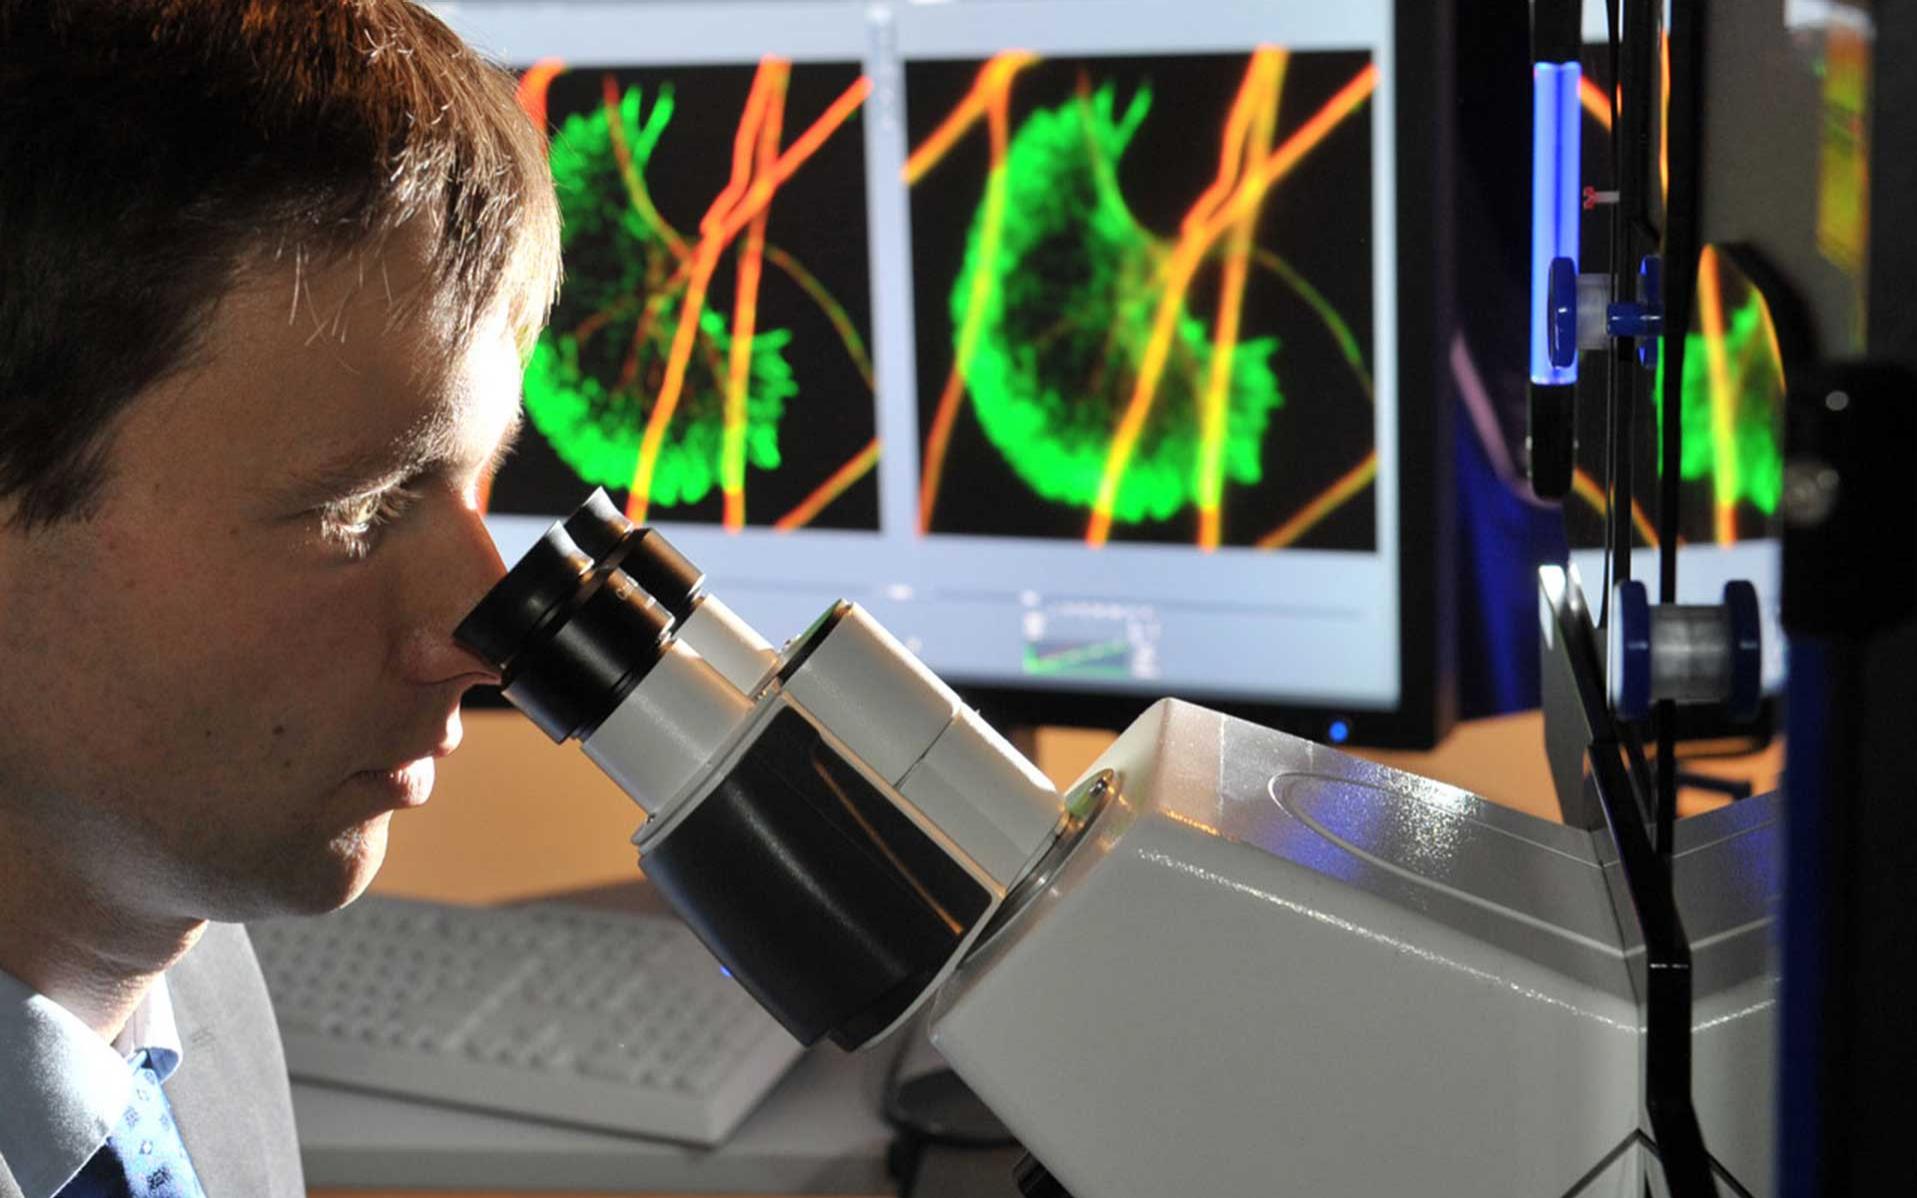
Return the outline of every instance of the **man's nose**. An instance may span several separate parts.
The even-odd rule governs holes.
[[[452,636],[457,625],[507,571],[479,512],[461,507],[437,533],[434,546],[416,565],[422,597],[401,647],[402,671],[409,681],[430,685],[460,680],[469,685],[496,685],[501,679],[491,665],[461,645]]]

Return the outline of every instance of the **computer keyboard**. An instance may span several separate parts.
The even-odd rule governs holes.
[[[751,999],[683,925],[670,917],[606,912],[555,903],[473,908],[368,895],[332,916],[261,921],[248,926],[273,999],[292,1077],[709,1146],[728,1135],[802,1051],[798,1043]]]

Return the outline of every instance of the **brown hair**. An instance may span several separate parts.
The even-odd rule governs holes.
[[[141,391],[193,361],[200,329],[245,270],[283,263],[311,267],[380,248],[401,226],[427,230],[428,274],[417,296],[396,306],[394,319],[427,308],[459,339],[490,304],[503,299],[523,345],[544,322],[558,276],[558,215],[541,135],[515,104],[511,75],[481,59],[434,16],[406,0],[0,0],[0,502],[14,501],[11,523],[26,529],[86,514],[101,492],[115,419]]]

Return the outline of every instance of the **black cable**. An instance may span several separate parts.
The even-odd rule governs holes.
[[[1710,1165],[1713,1172],[1734,1191],[1738,1198],[1754,1198],[1751,1191],[1741,1184],[1713,1154],[1709,1158]]]
[[[1017,1140],[999,1124],[996,1130],[965,1130],[937,1122],[930,1111],[914,1111],[904,1095],[909,1084],[950,1070],[938,1070],[915,1079],[901,1080],[905,1060],[918,1040],[922,1023],[916,1022],[897,1033],[900,1042],[887,1067],[882,1084],[879,1116],[894,1130],[894,1139],[888,1151],[888,1167],[899,1183],[899,1198],[911,1198],[919,1177],[926,1148],[933,1147],[984,1151],[1016,1146]]]
[[[1632,1146],[1642,1146],[1653,1158],[1663,1162],[1655,1140],[1639,1127],[1627,1135],[1566,1191],[1564,1198],[1573,1198],[1588,1188],[1620,1156]],[[1754,1198],[1751,1192],[1712,1154],[1708,1154],[1711,1171],[1735,1192],[1738,1198]]]
[[[1575,1198],[1586,1191],[1624,1153],[1641,1142],[1648,1146],[1651,1142],[1641,1129],[1634,1129],[1602,1157],[1566,1191],[1562,1198]]]
[[[1731,1188],[1739,1198],[1754,1198],[1751,1192],[1712,1154],[1707,1153],[1708,1161],[1711,1171]],[[1639,1129],[1631,1134],[1653,1157],[1662,1163],[1662,1156],[1655,1140]],[[1628,1142],[1633,1137],[1626,1137]]]
[[[898,1097],[896,1091],[904,1060],[915,1042],[916,1026],[899,1032],[899,1044],[890,1061],[883,1078],[880,1111],[881,1117],[889,1124],[898,1126],[894,1116],[895,1106]]]
[[[1629,445],[1622,445],[1619,424],[1620,377],[1627,358],[1614,344],[1607,370],[1606,443],[1606,464],[1602,518],[1604,530],[1604,568],[1597,625],[1606,627],[1618,545],[1614,508],[1622,472],[1624,490],[1630,490]],[[1619,0],[1606,0],[1609,86],[1606,90],[1610,113],[1610,181],[1618,196],[1612,207],[1611,281],[1610,300],[1620,300],[1621,279],[1620,264],[1628,260],[1628,245],[1622,223],[1624,162],[1621,144],[1621,126],[1618,98],[1621,83],[1620,64]],[[1624,562],[1615,572],[1618,581],[1627,581],[1631,575],[1629,534],[1624,537]],[[1605,662],[1606,672],[1618,668],[1616,663]],[[1628,513],[1630,505],[1627,493],[1623,509]]]
[[[912,1029],[899,1034],[900,1043],[889,1062],[882,1083],[879,1115],[895,1132],[887,1153],[887,1168],[899,1183],[898,1198],[911,1198],[916,1188],[926,1141],[910,1128],[902,1112],[898,1093],[899,1079],[904,1061],[915,1041]]]
[[[1669,165],[1669,183],[1665,212],[1665,265],[1666,295],[1660,495],[1660,604],[1677,602],[1677,543],[1680,519],[1682,444],[1682,388],[1687,331],[1694,302],[1700,252],[1701,172],[1702,46],[1705,0],[1672,0],[1670,39],[1670,97],[1665,134]],[[1657,849],[1667,860],[1671,854],[1676,804],[1675,703],[1661,702],[1654,709],[1657,750]]]
[[[928,1112],[913,1112],[902,1098],[904,1086],[899,1079],[904,1060],[915,1041],[915,1035],[901,1033],[902,1046],[894,1055],[886,1073],[880,1115],[896,1131],[909,1132],[922,1143],[957,1148],[1001,1148],[1013,1146],[1018,1141],[1007,1131],[963,1131],[931,1122]]]

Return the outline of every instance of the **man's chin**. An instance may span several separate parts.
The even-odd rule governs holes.
[[[310,843],[302,849],[289,846],[277,856],[273,876],[256,879],[261,910],[248,918],[289,915],[319,915],[347,906],[370,886],[385,857],[390,812],[382,812],[337,834],[315,850]]]
[[[325,879],[316,878],[314,913],[336,910],[352,902],[370,886],[385,859],[391,812],[382,812],[336,838],[329,846],[335,867]]]

